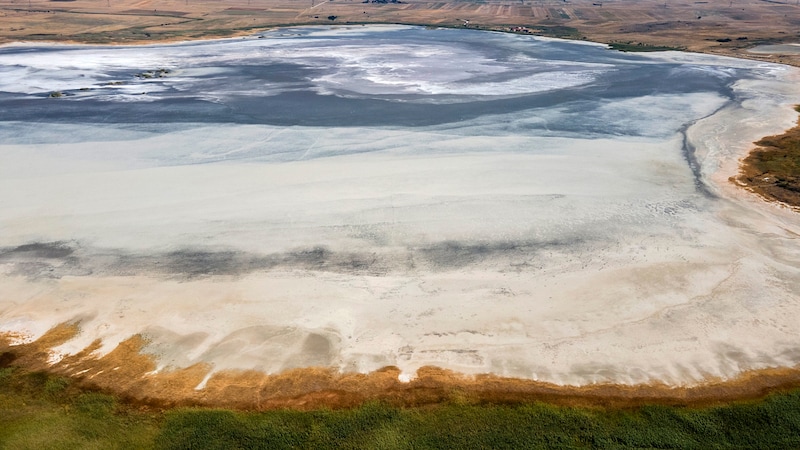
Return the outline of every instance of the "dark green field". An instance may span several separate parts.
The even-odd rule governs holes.
[[[159,411],[127,404],[112,396],[77,388],[69,380],[39,372],[28,373],[16,368],[0,369],[0,447],[11,449],[108,449],[115,448],[212,449],[351,448],[387,449],[568,448],[800,449],[800,391],[773,394],[762,401],[732,404],[698,409],[657,406],[618,410],[560,407],[540,403],[514,406],[450,404],[432,407],[403,409],[380,404],[369,404],[355,409],[343,410],[244,412],[188,408]]]

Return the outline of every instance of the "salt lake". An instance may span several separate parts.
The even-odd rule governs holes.
[[[755,140],[791,127],[797,118],[792,106],[800,99],[800,70],[786,66],[690,53],[621,53],[598,44],[468,30],[391,26],[285,28],[245,38],[132,47],[20,44],[0,46],[0,329],[35,339],[56,323],[80,321],[82,334],[56,349],[53,362],[102,338],[101,354],[136,333],[144,336],[162,371],[206,361],[216,370],[255,369],[273,373],[304,366],[366,372],[394,364],[410,377],[420,366],[435,365],[470,374],[489,373],[569,384],[662,382],[685,385],[765,367],[796,366],[800,361],[800,342],[795,321],[800,314],[800,219],[793,211],[767,204],[728,181]]]

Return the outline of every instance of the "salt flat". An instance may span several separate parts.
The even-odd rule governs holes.
[[[363,373],[396,364],[410,377],[422,365],[435,365],[471,374],[488,373],[568,384],[662,382],[685,385],[765,367],[796,366],[800,360],[796,319],[800,313],[800,221],[793,212],[763,203],[727,182],[754,139],[789,128],[796,118],[790,107],[800,92],[797,68],[688,53],[622,54],[594,44],[470,31],[390,26],[287,28],[244,39],[135,47],[46,46],[19,44],[0,47],[0,312],[0,329],[36,338],[58,322],[80,321],[82,334],[55,350],[53,362],[102,338],[101,354],[136,333],[144,336],[162,371],[206,361],[216,370],[251,368],[271,373],[299,367],[331,367]]]
[[[766,45],[760,45],[747,50],[752,53],[763,54],[787,54],[791,55],[800,54],[800,44],[794,43],[787,43],[789,44]]]

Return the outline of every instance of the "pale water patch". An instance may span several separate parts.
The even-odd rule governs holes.
[[[796,55],[800,54],[800,43],[791,43],[787,44],[765,45],[756,46],[747,50],[748,52],[760,54],[779,54]]]

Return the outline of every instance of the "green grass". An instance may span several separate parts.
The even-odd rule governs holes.
[[[51,376],[41,372],[28,373],[12,368],[2,368],[0,372],[0,449],[122,449],[151,448],[158,432],[159,421],[151,414],[143,414],[126,405],[120,405],[116,398],[105,394],[77,389],[65,378]]]
[[[417,449],[522,448],[669,448],[682,449],[747,448],[800,449],[800,393],[772,396],[764,402],[703,409],[687,409],[651,406],[632,411],[613,411],[558,407],[542,404],[511,406],[448,405],[426,409],[401,409],[374,404],[347,411],[302,413],[298,412],[242,413],[214,410],[176,410],[168,413],[157,443],[164,449],[195,448],[353,448]]]
[[[538,31],[535,34],[566,39],[580,39],[581,36],[579,32],[576,28],[567,26],[559,26],[531,25],[530,28]]]
[[[449,404],[433,407],[404,409],[376,403],[346,410],[243,412],[216,409],[182,408],[163,411],[141,410],[106,394],[78,389],[69,380],[41,373],[27,373],[16,368],[0,369],[0,448],[7,449],[123,449],[282,449],[287,448],[402,449],[544,448],[553,449],[610,448],[738,449],[743,448],[800,449],[800,391],[774,394],[761,401],[702,408],[651,406],[628,410],[560,407],[541,403],[513,405],[479,405]]]

